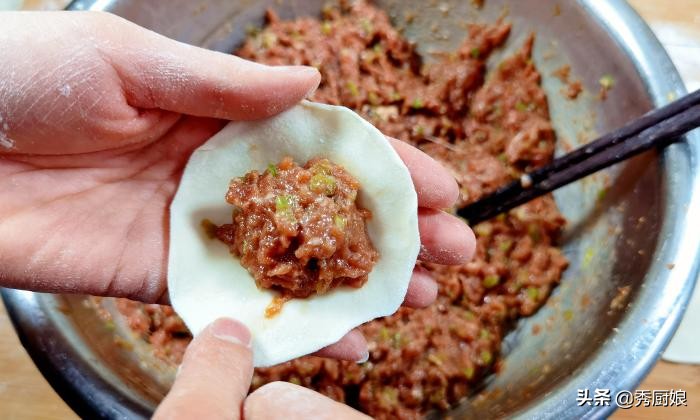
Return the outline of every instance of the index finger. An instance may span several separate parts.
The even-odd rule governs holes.
[[[408,168],[411,175],[418,198],[418,206],[435,209],[444,209],[452,207],[457,200],[459,193],[459,189],[456,181],[442,165],[425,153],[414,147],[402,141],[387,137],[390,142]]]

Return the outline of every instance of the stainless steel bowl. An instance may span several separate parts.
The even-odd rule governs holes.
[[[577,389],[607,388],[615,392],[634,388],[648,372],[671,337],[690,297],[698,267],[700,195],[693,193],[700,188],[698,166],[700,139],[696,132],[688,141],[673,145],[660,154],[649,153],[612,170],[557,191],[556,199],[569,221],[562,245],[572,264],[548,304],[533,317],[523,319],[504,344],[505,366],[502,372],[487,379],[482,389],[452,413],[455,417],[518,416],[529,418],[558,418],[603,417],[615,407],[577,407]],[[377,0],[424,52],[454,48],[464,36],[464,21],[491,21],[506,12],[515,29],[502,55],[515,48],[530,31],[538,32],[534,59],[542,72],[557,132],[569,143],[576,146],[686,92],[669,58],[643,21],[623,0],[581,0],[569,2],[534,0],[488,0],[483,10],[476,10],[469,1],[419,1]],[[53,386],[79,414],[88,417],[132,418],[149,415],[170,384],[174,369],[154,358],[145,344],[134,338],[123,324],[108,329],[83,298],[4,290],[2,295],[25,347]],[[175,39],[222,51],[233,51],[243,38],[246,26],[262,24],[265,7],[275,7],[283,18],[318,13],[324,0],[240,0],[145,2],[135,0],[79,0],[71,8],[108,10]],[[575,102],[564,100],[552,71],[567,62],[590,92]],[[595,98],[598,81],[603,74],[613,74],[617,83],[604,103]],[[419,16],[406,26],[405,13],[417,11]],[[611,186],[602,201],[600,191],[607,183]],[[630,290],[629,296],[621,300],[621,291]],[[115,345],[115,335],[123,345]]]

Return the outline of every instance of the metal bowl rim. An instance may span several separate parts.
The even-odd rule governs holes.
[[[598,388],[632,389],[639,384],[660,356],[679,324],[692,293],[699,266],[697,257],[684,270],[664,271],[658,269],[668,261],[674,261],[682,246],[687,256],[700,256],[700,237],[694,237],[687,227],[693,225],[688,216],[696,210],[700,211],[700,194],[695,193],[700,187],[700,174],[696,167],[700,157],[700,134],[689,134],[681,144],[688,150],[671,149],[664,152],[663,159],[679,159],[684,157],[690,161],[691,177],[681,188],[684,197],[671,196],[677,201],[666,205],[663,230],[676,233],[671,249],[661,249],[662,256],[654,261],[648,272],[662,273],[669,282],[681,286],[667,296],[672,303],[665,313],[656,314],[660,322],[648,330],[642,358],[630,358],[615,368],[624,375],[611,384],[610,379],[600,375],[602,369],[588,369],[589,374],[570,378],[555,391],[517,413],[521,418],[552,418],[574,413],[567,411],[575,406],[576,390],[596,383]],[[47,341],[66,355],[76,355],[67,340],[60,334],[45,334],[51,323],[41,312],[40,294],[17,290],[4,289],[1,293],[10,318],[22,343],[43,375],[61,397],[83,418],[147,418],[150,414],[146,408],[118,396],[116,389],[78,357],[57,357],[55,351],[47,351]],[[655,106],[666,103],[670,92],[680,95],[686,93],[684,84],[665,50],[646,23],[625,0],[577,0],[613,38],[634,64]],[[98,10],[107,9],[114,0],[74,0],[67,9]],[[615,410],[614,403],[609,406],[584,408],[575,412],[576,417],[605,418]],[[589,365],[598,367],[607,360],[619,359],[619,347],[607,346],[592,358]],[[669,222],[670,210],[681,218]],[[625,325],[639,320],[626,319],[620,324]],[[669,168],[664,166],[664,176],[669,177]],[[639,345],[639,341],[621,344]]]

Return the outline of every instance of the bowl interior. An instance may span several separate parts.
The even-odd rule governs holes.
[[[555,390],[570,387],[584,371],[593,378],[607,368],[600,359],[604,349],[616,346],[616,338],[635,333],[624,322],[634,306],[647,305],[651,296],[643,297],[650,269],[665,242],[663,225],[669,199],[668,174],[682,160],[683,150],[662,158],[652,152],[555,192],[557,202],[569,222],[561,243],[571,265],[549,302],[535,315],[521,321],[505,340],[503,352],[505,359],[503,370],[487,379],[479,392],[455,410],[458,416],[511,415],[542,404]],[[541,72],[559,142],[559,154],[650,110],[656,102],[638,65],[590,8],[589,3],[534,0],[488,0],[480,10],[472,2],[459,0],[434,2],[385,0],[377,2],[427,57],[434,51],[448,51],[456,47],[465,36],[464,22],[493,21],[501,17],[513,22],[513,32],[504,49],[493,57],[494,63],[518,47],[531,31],[537,34],[534,59]],[[175,368],[162,362],[119,321],[107,326],[97,316],[96,309],[79,296],[59,297],[40,295],[42,308],[50,320],[82,358],[124,400],[128,400],[145,413],[152,410],[168,389]],[[262,26],[265,8],[272,7],[285,19],[303,15],[317,16],[325,1],[314,0],[264,1],[227,0],[154,2],[124,1],[106,2],[106,9],[165,35],[196,45],[229,52],[239,45],[250,25]],[[561,92],[563,85],[551,72],[567,64],[571,66],[573,78],[581,79],[586,91],[575,101],[567,100]],[[615,85],[605,101],[598,99],[599,79],[608,73],[614,77]],[[575,405],[575,392],[564,405]],[[408,25],[405,17],[409,14],[417,16]],[[102,310],[114,311],[108,302]],[[579,383],[585,388],[592,383]]]

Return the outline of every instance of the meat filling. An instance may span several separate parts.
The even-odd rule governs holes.
[[[357,197],[360,186],[357,180],[344,169],[326,159],[314,158],[300,168],[289,156],[276,165],[272,164],[262,173],[254,171],[231,181],[225,200],[234,206],[233,223],[220,226],[216,229],[215,236],[228,245],[232,253],[240,258],[241,264],[252,274],[259,288],[279,290],[284,295],[299,298],[305,298],[315,293],[322,294],[334,287],[344,285],[358,288],[366,283],[368,276],[379,255],[372,245],[365,226],[372,213],[358,206]]]

